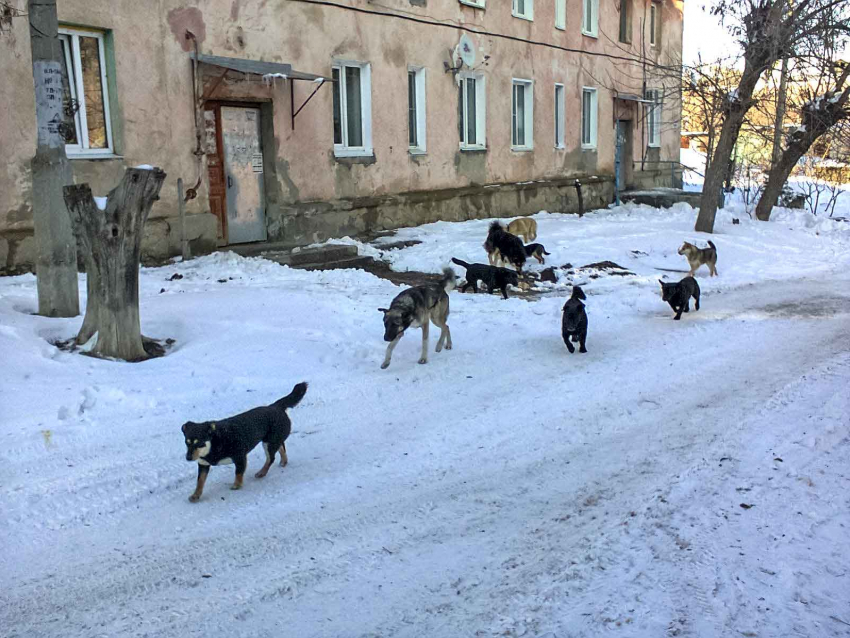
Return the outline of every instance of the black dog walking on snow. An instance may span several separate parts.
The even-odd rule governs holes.
[[[483,264],[470,264],[457,258],[452,258],[451,261],[458,265],[463,266],[466,270],[466,282],[460,292],[465,292],[467,288],[471,286],[476,294],[478,291],[477,282],[480,280],[488,288],[488,292],[492,293],[495,288],[501,290],[504,299],[508,299],[507,290],[507,285],[511,284],[518,287],[518,276],[516,272],[505,268]]]
[[[695,310],[700,310],[700,289],[696,280],[692,277],[688,276],[678,282],[672,283],[665,283],[659,279],[662,289],[662,300],[668,302],[675,313],[674,320],[680,320],[682,312],[689,312],[689,305],[690,297],[695,298]]]
[[[291,393],[268,406],[258,407],[224,420],[199,423],[187,422],[182,427],[187,447],[186,460],[198,462],[198,475],[196,490],[189,498],[190,502],[196,502],[200,499],[210,467],[235,463],[235,481],[231,488],[235,490],[242,487],[248,453],[262,441],[266,455],[266,461],[262,469],[255,474],[256,479],[264,477],[274,461],[276,452],[280,450],[282,467],[288,463],[285,442],[291,432],[291,422],[285,410],[296,406],[304,396],[308,386],[305,381],[295,385]]]
[[[574,286],[571,297],[565,304],[563,308],[562,325],[562,335],[566,346],[571,354],[576,351],[570,340],[571,337],[573,342],[578,341],[580,344],[579,353],[586,353],[587,350],[585,346],[586,342],[588,326],[588,321],[584,305],[581,300],[586,300],[586,296],[580,286]]]

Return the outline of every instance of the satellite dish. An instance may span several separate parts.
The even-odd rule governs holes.
[[[457,53],[461,60],[467,67],[471,68],[474,66],[476,59],[476,51],[475,46],[472,40],[466,33],[462,34],[456,49]]]

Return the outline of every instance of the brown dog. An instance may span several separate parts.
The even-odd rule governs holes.
[[[507,230],[511,234],[524,237],[523,238],[524,243],[533,242],[537,236],[537,224],[535,220],[530,218],[519,218],[509,223]]]
[[[696,271],[702,264],[706,264],[710,271],[710,276],[714,276],[718,275],[716,268],[717,252],[715,245],[709,240],[709,247],[701,249],[686,241],[678,251],[678,254],[685,255],[691,268],[689,276],[693,277]]]

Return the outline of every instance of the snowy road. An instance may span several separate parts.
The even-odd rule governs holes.
[[[847,636],[850,631],[850,392],[850,278],[773,281],[705,295],[702,310],[673,323],[667,307],[645,290],[627,290],[610,312],[605,297],[589,297],[589,354],[568,356],[558,335],[559,298],[531,302],[452,294],[453,352],[432,354],[428,366],[416,366],[418,335],[404,337],[388,371],[377,368],[383,352],[376,309],[396,291],[387,283],[357,275],[355,290],[280,290],[281,300],[261,304],[252,288],[230,288],[226,309],[208,295],[153,296],[156,333],[190,332],[171,313],[199,332],[216,323],[215,358],[197,342],[138,370],[66,355],[27,367],[32,373],[57,375],[55,394],[16,376],[11,391],[30,398],[26,415],[19,401],[3,437],[3,557],[0,563],[0,625],[8,636],[601,636]],[[291,412],[295,430],[288,444],[290,465],[233,494],[231,468],[213,469],[201,504],[188,504],[196,470],[182,459],[181,421],[225,415],[283,395],[302,377],[312,382],[304,403]],[[63,426],[40,437],[25,420],[55,419],[57,407]],[[224,327],[250,338],[231,343]],[[258,468],[262,451],[254,450],[248,471]],[[354,304],[355,313],[338,313],[339,304]],[[287,317],[268,324],[283,307]]]

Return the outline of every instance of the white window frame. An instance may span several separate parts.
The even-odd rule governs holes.
[[[459,76],[459,86],[463,85],[462,112],[460,150],[486,150],[486,79],[483,73],[461,72]],[[475,80],[476,111],[475,115],[476,133],[476,144],[471,144],[466,143],[467,138],[468,106],[466,82],[470,78]]]
[[[514,151],[528,151],[533,150],[533,114],[534,94],[533,81],[528,79],[518,78],[512,78],[511,88],[512,92],[511,105],[511,149]],[[524,112],[525,144],[513,144],[515,121],[516,115],[514,111],[515,105],[514,95],[518,86],[522,86],[524,90]]]
[[[582,87],[581,102],[581,125],[580,129],[581,145],[582,149],[596,149],[598,144],[598,91],[596,87]],[[589,133],[590,139],[585,142],[584,131],[585,127],[584,124],[586,115],[584,109],[584,95],[589,92],[591,96],[590,111],[589,115],[590,119]]]
[[[657,4],[652,0],[650,1],[649,38],[649,42],[651,47],[655,47],[657,38],[656,34],[657,26]]]
[[[59,27],[59,38],[62,42],[62,53],[65,58],[66,68],[73,71],[73,78],[67,77],[72,100],[77,100],[79,107],[74,118],[77,135],[77,144],[65,144],[67,158],[81,158],[114,157],[114,145],[111,124],[105,54],[104,31]],[[106,148],[89,149],[89,142],[81,59],[79,49],[79,40],[80,36],[93,38],[98,41],[98,48],[104,106],[104,114],[107,144]]]
[[[371,157],[374,153],[372,145],[371,83],[371,64],[357,61],[345,60],[333,60],[332,69],[339,69],[340,118],[342,138],[343,142],[340,144],[334,143],[334,156],[339,157]],[[362,146],[350,146],[346,145],[348,127],[344,67],[355,67],[360,69],[361,116]]]
[[[555,0],[555,28],[561,30],[566,30],[566,0]]]
[[[566,120],[565,113],[565,85],[561,83],[555,83],[554,90],[554,145],[555,149],[565,149],[565,124]]]
[[[533,21],[534,5],[533,7],[534,0],[512,0],[512,15],[517,18]],[[520,11],[519,3],[522,2],[524,6],[524,12]]]
[[[408,66],[408,73],[414,73],[415,100],[416,118],[415,125],[417,141],[416,145],[408,145],[409,152],[412,154],[426,154],[426,68],[419,66]]]
[[[595,38],[598,37],[598,26],[599,0],[582,0],[582,4],[583,10],[581,32],[584,35]],[[588,30],[588,21],[591,27]]]
[[[462,4],[473,7],[478,8],[484,9],[486,0],[459,0],[460,4]]]
[[[649,147],[656,148],[661,146],[661,140],[662,108],[663,102],[661,98],[661,91],[658,89],[648,89],[645,95],[645,99],[650,100],[654,103],[646,106],[647,130],[647,142]]]

